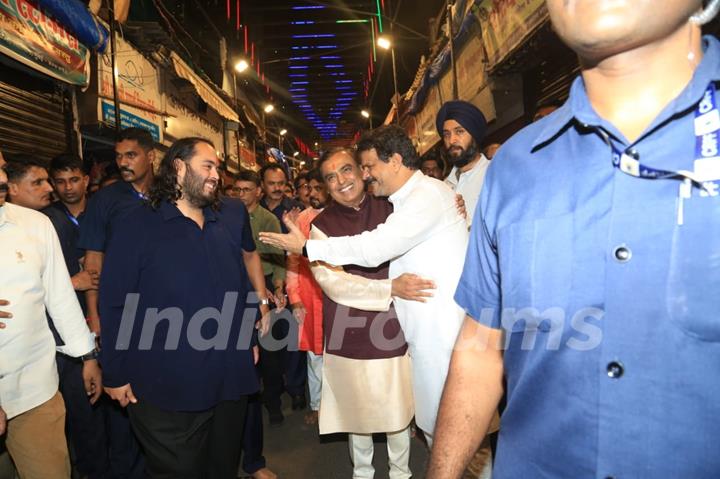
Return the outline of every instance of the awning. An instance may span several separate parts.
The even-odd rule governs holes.
[[[171,52],[171,57],[175,70],[178,75],[191,83],[195,88],[199,96],[211,107],[223,117],[229,120],[239,122],[240,120],[238,114],[214,91],[206,83],[197,73],[174,52]]]

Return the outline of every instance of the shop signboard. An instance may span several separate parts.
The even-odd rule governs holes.
[[[151,134],[155,142],[160,143],[162,140],[162,131],[160,125],[161,117],[127,105],[121,105],[120,114],[121,128],[139,127],[148,130]],[[115,108],[114,104],[106,100],[100,100],[100,117],[104,123],[111,127],[115,127]]]
[[[511,52],[522,43],[526,36],[542,24],[548,17],[545,0],[483,0],[474,12],[478,17],[482,27],[482,39],[488,58],[488,64],[491,69],[501,61]]]
[[[28,0],[0,0],[0,53],[53,78],[74,85],[87,86],[89,82],[89,50],[51,16],[39,8],[36,1]]]
[[[248,169],[256,170],[258,167],[256,160],[255,153],[251,150],[242,146],[240,149],[240,167]]]

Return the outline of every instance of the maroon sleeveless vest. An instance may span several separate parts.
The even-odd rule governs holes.
[[[339,305],[323,294],[323,325],[326,352],[351,359],[379,359],[403,356],[408,349],[393,306],[386,312],[371,312]],[[358,211],[333,202],[311,222],[329,237],[352,236],[375,229],[378,225],[382,224],[393,211],[392,205],[384,198],[380,199],[367,194]],[[389,262],[376,267],[369,268],[346,264],[343,268],[347,273],[373,279],[388,279]]]

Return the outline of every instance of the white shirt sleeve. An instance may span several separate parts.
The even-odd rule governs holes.
[[[446,214],[456,214],[455,205],[446,205],[440,195],[427,194],[417,191],[405,200],[401,207],[396,206],[396,210],[387,218],[385,222],[372,231],[367,231],[355,236],[333,237],[326,240],[308,240],[306,245],[309,261],[323,261],[335,265],[354,264],[369,267],[374,267],[400,256],[425,240],[437,226],[437,222]]]
[[[44,300],[45,306],[51,318],[65,345],[57,347],[58,351],[73,357],[78,357],[88,353],[95,348],[94,336],[90,331],[87,325],[81,308],[78,302],[64,259],[58,237],[49,219],[45,219],[43,226],[44,243],[42,280],[44,291]]]
[[[385,311],[389,310],[392,299],[391,293],[392,283],[390,279],[382,280],[375,280],[345,272],[341,267],[332,266],[322,262],[317,261],[310,264],[313,275],[325,294],[333,301],[342,305],[368,311]],[[310,239],[329,239],[326,235],[313,225],[310,234]]]

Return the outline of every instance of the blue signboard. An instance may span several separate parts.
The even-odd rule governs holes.
[[[156,142],[160,142],[160,129],[159,125],[153,123],[141,117],[131,113],[121,108],[121,127],[123,128],[136,127],[145,129],[149,131]],[[102,102],[102,120],[112,126],[115,126],[115,108],[113,104],[103,101]]]

